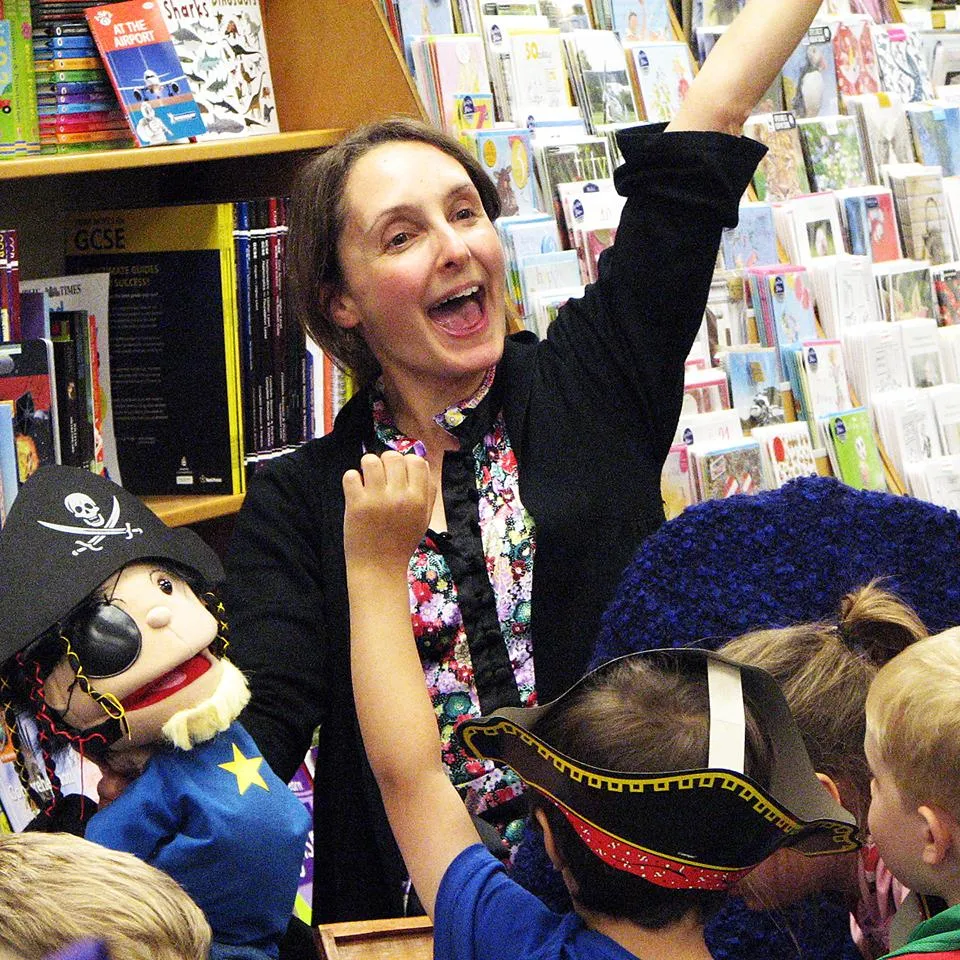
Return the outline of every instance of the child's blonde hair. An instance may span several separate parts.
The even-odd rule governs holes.
[[[863,748],[867,691],[881,666],[909,645],[929,634],[915,611],[882,587],[878,579],[842,597],[836,620],[798,624],[781,628],[760,630],[741,635],[724,645],[721,652],[732,660],[760,667],[772,674],[782,688],[815,769],[830,776],[839,785],[846,785],[844,800],[861,808],[852,812],[862,821],[869,798],[869,773]]]
[[[3,918],[0,924],[0,956],[11,953],[27,960],[38,960],[79,940],[96,939],[104,942],[113,960],[207,960],[212,932],[202,912],[182,888],[166,874],[130,854],[111,850],[69,834],[35,832],[20,834],[0,834],[0,902],[3,906]]]
[[[934,803],[960,820],[960,665],[960,628],[953,628],[912,645],[894,658],[879,671],[870,688],[866,704],[867,725],[876,744],[879,756],[889,770],[901,792],[920,803]]]

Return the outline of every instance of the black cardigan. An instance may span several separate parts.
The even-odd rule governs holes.
[[[521,501],[534,519],[537,540],[532,587],[532,631],[537,693],[541,703],[554,698],[581,675],[593,645],[599,618],[638,542],[663,521],[659,474],[680,412],[685,358],[701,322],[722,228],[736,224],[738,203],[764,148],[752,141],[714,133],[663,134],[659,124],[620,134],[626,164],[616,172],[617,189],[628,197],[613,249],[601,256],[599,281],[563,308],[544,342],[527,333],[508,337],[492,388],[491,412],[501,409],[519,465]],[[238,519],[228,558],[227,596],[233,660],[250,675],[253,698],[242,719],[278,775],[288,779],[301,761],[315,726],[322,725],[315,795],[314,923],[399,915],[406,876],[362,749],[350,684],[347,592],[342,541],[342,474],[358,464],[371,422],[368,391],[363,390],[342,409],[332,433],[276,460],[254,477]]]

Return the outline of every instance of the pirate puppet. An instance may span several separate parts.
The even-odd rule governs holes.
[[[470,753],[508,765],[567,820],[580,840],[604,863],[660,886],[678,890],[726,891],[779,847],[790,846],[809,856],[857,850],[857,821],[820,785],[782,693],[770,674],[758,668],[735,664],[708,650],[679,647],[632,654],[604,663],[551,703],[532,708],[501,708],[489,716],[465,721],[458,730]],[[597,768],[565,753],[538,732],[552,711],[567,711],[592,688],[604,687],[604,677],[633,661],[646,661],[668,674],[674,672],[702,678],[709,696],[709,729],[706,767],[693,769],[623,772]],[[746,705],[769,744],[769,783],[765,787],[745,772],[748,716]]]
[[[24,787],[41,808],[40,819],[53,816],[61,799],[54,755],[65,744],[119,770],[139,770],[139,757],[148,757],[142,771],[121,795],[87,822],[84,836],[109,847],[131,852],[172,875],[203,909],[213,929],[217,955],[226,957],[236,946],[275,955],[295,898],[308,826],[307,811],[263,761],[255,744],[236,719],[249,697],[245,677],[223,657],[225,624],[211,589],[224,575],[217,555],[192,531],[168,528],[136,497],[106,479],[73,467],[42,467],[20,490],[0,537],[0,706],[19,760]],[[41,797],[29,779],[15,720],[23,710],[34,717],[53,797]],[[260,883],[249,884],[255,870]]]

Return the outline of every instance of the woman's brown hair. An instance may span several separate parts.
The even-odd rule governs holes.
[[[338,249],[346,215],[344,199],[348,178],[357,160],[376,147],[390,143],[415,142],[432,146],[450,156],[462,165],[479,193],[484,210],[491,222],[500,215],[501,203],[495,185],[476,159],[456,140],[435,128],[416,120],[405,118],[393,118],[360,127],[333,147],[309,159],[300,170],[291,200],[288,245],[288,280],[295,314],[306,331],[340,367],[352,373],[360,387],[379,374],[379,364],[358,329],[343,329],[333,321],[329,309],[330,299],[343,279]]]

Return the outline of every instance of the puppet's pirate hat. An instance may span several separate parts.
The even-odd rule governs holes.
[[[631,654],[603,664],[551,703],[535,708],[502,708],[487,717],[465,721],[458,730],[470,753],[507,764],[526,782],[558,807],[588,847],[605,862],[662,886],[683,889],[724,890],[779,847],[789,845],[809,855],[849,851],[858,848],[856,820],[834,800],[817,779],[785,699],[773,678],[760,668],[737,664],[703,649],[677,648]],[[536,735],[539,721],[586,683],[591,683],[619,663],[640,657],[673,669],[704,676],[709,689],[710,725],[708,765],[705,769],[637,772],[618,772],[595,768],[563,753]],[[746,697],[760,727],[771,743],[770,787],[766,790],[744,773]]]
[[[49,465],[40,468],[20,489],[0,536],[0,665],[62,620],[111,575],[132,562],[152,559],[169,561],[196,573],[209,586],[223,580],[223,568],[215,552],[193,531],[167,527],[139,498],[103,477],[79,468]]]

